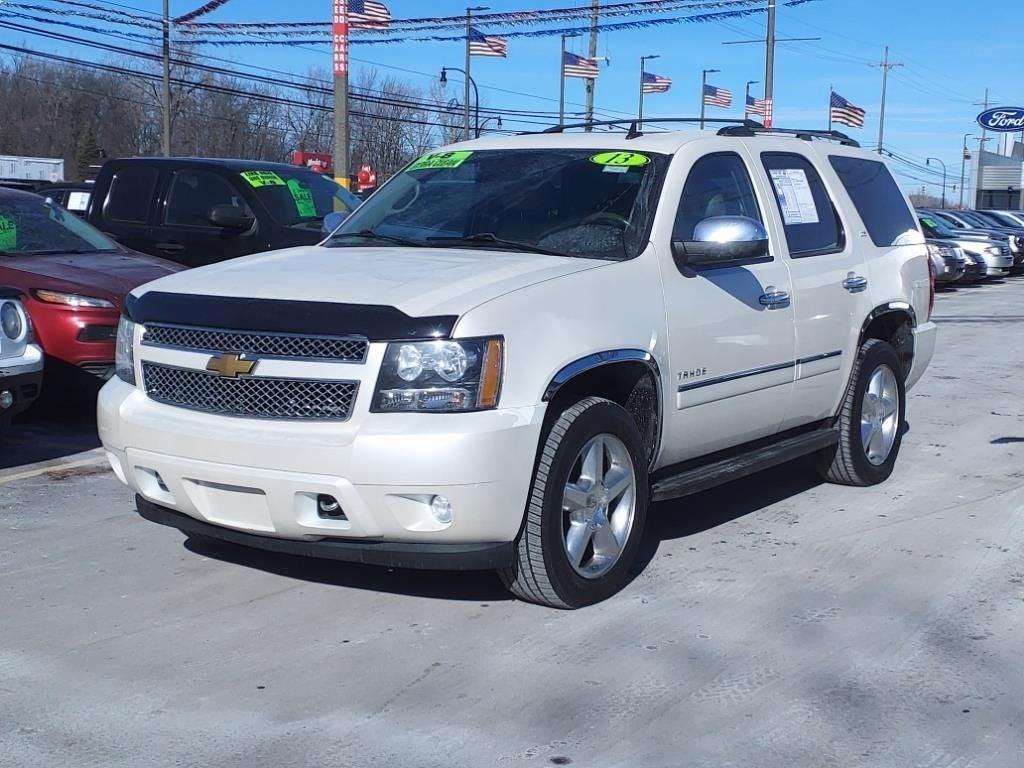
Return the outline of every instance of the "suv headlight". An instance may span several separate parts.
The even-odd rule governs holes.
[[[4,335],[9,339],[16,342],[22,341],[28,326],[27,318],[21,308],[13,302],[9,301],[0,304],[0,326]]]
[[[136,384],[134,364],[134,349],[133,344],[135,332],[135,323],[122,315],[119,322],[116,339],[115,364],[115,375],[125,382],[132,385]]]
[[[437,412],[475,411],[495,408],[499,398],[503,361],[503,340],[499,338],[470,339],[389,343],[382,365],[371,411],[376,412],[416,411]]]

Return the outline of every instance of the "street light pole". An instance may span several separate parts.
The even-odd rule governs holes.
[[[716,69],[706,69],[702,71],[700,113],[700,130],[704,130],[705,124],[705,99],[706,79],[706,75],[710,73],[716,73],[721,70]]]
[[[642,129],[643,114],[644,86],[645,61],[655,59],[660,57],[660,55],[646,55],[640,57],[640,72],[639,95],[639,105],[638,110],[637,131]]]
[[[926,160],[926,165],[930,165],[932,160],[934,160],[942,166],[943,172],[941,209],[946,209],[946,185],[947,177],[946,164],[941,159],[929,157]]]
[[[962,161],[960,183],[959,208],[963,210],[964,200],[964,191],[966,164],[967,155],[968,151],[967,144],[968,139],[974,135],[967,132],[963,137],[962,154]]]
[[[467,115],[469,111],[469,90],[471,86],[474,94],[475,132],[475,136],[479,137],[481,127],[479,117],[480,103],[478,89],[476,82],[465,70],[458,68],[457,67],[442,67],[440,78],[441,84],[447,84],[447,71],[451,70],[463,74],[466,84],[465,88],[466,102],[464,111]],[[466,132],[466,139],[470,138],[470,134]],[[467,122],[466,127],[468,132],[469,126]]]

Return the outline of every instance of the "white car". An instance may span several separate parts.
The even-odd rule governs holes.
[[[556,607],[576,607],[604,599],[627,583],[651,502],[681,496],[813,452],[826,479],[855,486],[883,482],[893,470],[903,435],[906,393],[929,364],[935,342],[928,250],[908,203],[882,161],[839,134],[769,132],[738,124],[717,132],[549,133],[477,139],[422,157],[387,183],[321,245],[261,254],[169,276],[131,292],[119,331],[117,373],[98,398],[100,435],[116,475],[136,493],[141,516],[187,532],[271,550],[400,567],[497,570],[517,597]]]
[[[0,287],[0,426],[6,426],[14,416],[28,408],[40,394],[44,362],[42,350],[35,342],[31,321],[20,299],[20,292],[11,288]]]

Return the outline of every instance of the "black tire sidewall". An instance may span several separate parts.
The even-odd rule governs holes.
[[[619,591],[630,580],[630,572],[642,540],[649,500],[648,473],[642,439],[632,417],[620,406],[609,401],[595,403],[575,419],[560,442],[551,465],[544,493],[541,529],[542,547],[546,571],[555,590],[569,606],[578,607],[598,602]],[[603,433],[614,435],[622,441],[629,451],[634,467],[636,482],[636,504],[633,523],[630,534],[619,560],[607,574],[595,579],[587,579],[577,574],[570,563],[564,546],[562,501],[564,488],[577,456],[589,439]]]
[[[849,440],[850,456],[855,465],[856,474],[870,484],[881,483],[892,474],[901,447],[906,408],[906,391],[902,365],[898,355],[892,346],[883,342],[867,344],[862,352],[858,375],[852,395],[854,399],[850,423],[846,425],[844,439]],[[872,464],[868,459],[861,442],[860,427],[865,392],[875,371],[882,365],[890,368],[896,381],[899,400],[897,431],[895,441],[885,461],[879,465]]]

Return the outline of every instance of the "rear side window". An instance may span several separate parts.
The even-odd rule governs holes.
[[[110,221],[133,223],[146,223],[149,217],[149,213],[156,188],[159,173],[157,168],[150,166],[127,166],[115,171],[104,208],[104,217]]]
[[[794,257],[805,257],[840,251],[844,246],[844,233],[833,204],[815,168],[804,156],[792,153],[762,153],[762,162],[771,182],[782,218],[790,255]]]
[[[747,168],[739,156],[732,153],[716,153],[701,158],[693,166],[687,178],[681,197],[674,228],[673,239],[683,241],[692,241],[695,226],[705,219],[718,216],[745,216],[761,223],[761,216]]]
[[[879,247],[887,247],[896,244],[900,237],[909,231],[916,230],[913,216],[888,168],[882,162],[843,156],[830,156],[830,162],[850,196],[874,244]]]

